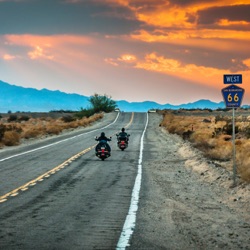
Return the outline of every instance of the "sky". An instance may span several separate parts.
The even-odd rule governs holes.
[[[94,94],[107,95],[116,100],[126,100],[130,102],[153,101],[163,104],[169,103],[174,105],[192,102],[202,99],[208,99],[215,102],[223,101],[221,90],[229,85],[223,83],[223,74],[242,74],[243,83],[238,86],[246,90],[241,104],[250,104],[250,0],[0,0],[0,80],[14,85],[39,89],[59,90],[63,92],[90,96]]]

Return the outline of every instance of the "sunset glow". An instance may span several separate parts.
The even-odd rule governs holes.
[[[2,25],[0,29],[0,80],[16,85],[27,87],[55,89],[70,93],[77,93],[88,96],[94,93],[107,93],[117,100],[138,101],[151,100],[156,102],[177,104],[204,99],[209,99],[217,102],[222,101],[221,90],[224,86],[222,79],[224,74],[242,74],[243,80],[241,87],[246,88],[243,104],[250,104],[250,89],[249,85],[250,77],[250,0],[241,1],[233,0],[201,1],[189,0],[185,1],[177,0],[162,1],[146,0],[96,0],[92,1],[72,0],[56,0],[50,3],[49,14],[45,1],[39,0],[16,1],[0,1],[0,16]],[[128,91],[121,92],[119,86],[127,86]],[[25,13],[20,13],[18,9],[26,9]],[[185,90],[185,99],[181,93],[181,89]],[[7,16],[11,21],[6,24]],[[143,91],[139,91],[143,84]],[[177,86],[178,92],[173,86]]]

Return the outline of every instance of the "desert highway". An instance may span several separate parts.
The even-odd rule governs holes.
[[[0,151],[0,249],[98,249],[122,249],[124,245],[118,245],[131,204],[131,198],[138,173],[138,168],[142,152],[143,137],[146,129],[148,119],[146,113],[122,113],[115,114],[102,122],[97,122],[93,126],[34,143]],[[94,147],[96,143],[94,137],[99,136],[102,131],[108,136],[113,136],[110,145],[112,149],[110,158],[102,161],[95,156]],[[127,131],[130,135],[129,147],[124,151],[120,151],[116,145],[116,134],[122,127],[126,127]]]

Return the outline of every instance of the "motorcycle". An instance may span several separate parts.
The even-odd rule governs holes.
[[[122,150],[123,152],[128,146],[128,138],[130,135],[127,136],[127,138],[124,138],[120,139],[117,134],[117,141],[118,139],[117,144],[118,148]]]
[[[107,142],[105,141],[100,141],[96,148],[96,156],[102,160],[103,162],[106,158],[110,157],[110,153],[108,149],[107,148]],[[96,137],[95,139],[97,141],[98,141]],[[110,138],[111,140],[111,137]]]

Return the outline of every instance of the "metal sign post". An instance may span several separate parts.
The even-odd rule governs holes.
[[[236,186],[236,177],[237,173],[236,158],[235,134],[235,108],[241,107],[241,103],[243,98],[244,93],[244,89],[239,87],[233,84],[237,84],[243,83],[242,82],[242,75],[224,75],[224,84],[232,84],[232,85],[222,89],[222,94],[227,108],[232,108],[232,114],[233,112],[232,119],[232,134],[233,154],[233,186]]]
[[[232,136],[233,138],[232,137],[233,149],[233,186],[236,186],[236,177],[237,173],[236,158],[236,153],[235,138],[235,109],[234,107],[232,111],[233,113],[232,120],[233,118],[232,125]]]

